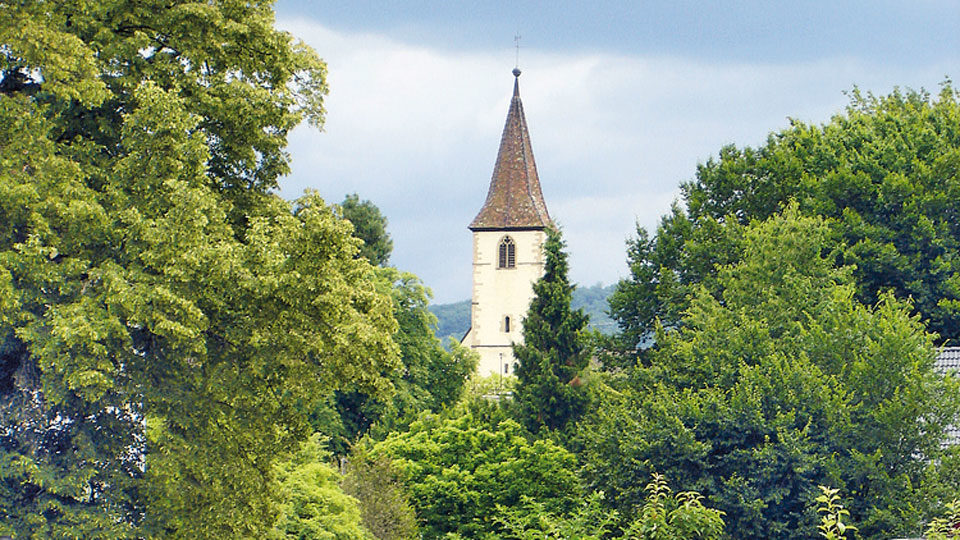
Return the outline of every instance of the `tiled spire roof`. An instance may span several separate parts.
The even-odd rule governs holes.
[[[543,198],[519,91],[519,70],[514,68],[515,81],[513,95],[502,136],[499,150],[486,201],[478,214],[468,227],[472,230],[499,229],[541,229],[553,226]]]

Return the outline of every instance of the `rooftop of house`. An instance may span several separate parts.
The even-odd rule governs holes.
[[[938,358],[935,364],[936,369],[941,372],[946,373],[950,370],[960,370],[960,347],[943,347],[940,351]]]
[[[952,373],[956,377],[960,371],[960,347],[945,347],[940,349],[938,357],[935,363],[935,369],[944,374]],[[952,426],[946,430],[946,438],[943,444],[950,446],[960,444],[960,427]]]

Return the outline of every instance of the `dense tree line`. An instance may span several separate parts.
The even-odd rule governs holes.
[[[638,520],[643,523],[648,480],[662,472],[673,486],[697,493],[724,517],[726,533],[735,538],[808,538],[818,536],[878,538],[915,535],[957,495],[959,451],[942,447],[945,428],[960,419],[960,389],[955,378],[943,378],[932,369],[938,344],[951,338],[955,212],[957,103],[954,91],[947,84],[937,97],[915,92],[878,97],[853,94],[850,109],[821,128],[797,124],[775,135],[760,150],[724,148],[720,161],[701,166],[697,181],[684,185],[686,208],[676,204],[652,239],[642,229],[627,247],[632,276],[620,284],[610,306],[622,332],[609,341],[588,336],[576,311],[571,311],[564,258],[555,232],[546,246],[547,268],[525,322],[525,344],[519,347],[515,398],[498,406],[525,425],[532,440],[554,440],[576,455],[582,491],[573,497],[616,513],[617,519],[603,527],[604,537],[630,536]],[[517,504],[533,514],[544,510],[533,500],[522,498],[484,533],[508,538],[512,530],[546,537],[581,520],[569,504],[535,525]],[[582,360],[592,342],[599,372]],[[893,185],[903,188],[899,202],[890,207]],[[866,256],[883,243],[887,259]],[[767,156],[760,171],[749,156]],[[827,500],[820,486],[833,486]],[[847,522],[838,534],[841,514]]]
[[[820,127],[793,121],[791,127],[770,135],[766,144],[759,148],[723,147],[718,157],[698,166],[695,180],[681,184],[684,202],[663,218],[653,236],[641,228],[627,247],[631,278],[622,282],[611,301],[612,312],[621,327],[626,348],[638,345],[658,320],[667,327],[678,324],[693,292],[701,286],[713,289],[718,266],[735,262],[742,256],[740,227],[777,215],[788,202],[795,201],[802,215],[826,217],[831,234],[823,249],[834,250],[835,265],[852,267],[858,302],[875,305],[887,290],[899,299],[911,299],[913,308],[941,344],[960,337],[960,151],[960,104],[953,86],[946,82],[937,96],[915,91],[896,91],[884,97],[853,91],[846,111]]]
[[[940,484],[930,465],[941,460],[944,430],[960,414],[960,389],[953,379],[943,379],[931,368],[935,357],[933,339],[909,305],[888,294],[875,307],[857,303],[852,267],[835,267],[830,253],[822,252],[831,231],[823,219],[802,217],[795,205],[768,220],[743,228],[741,261],[718,267],[714,289],[698,288],[676,329],[657,328],[656,345],[642,366],[628,371],[582,428],[587,476],[597,489],[604,489],[629,507],[643,496],[631,480],[657,470],[702,493],[729,517],[727,524],[741,538],[810,538],[816,536],[815,499],[818,485],[831,485],[854,497],[847,506],[865,537],[878,538],[919,530],[927,503],[936,499],[927,492]]]
[[[471,378],[476,359],[463,348],[444,349],[435,335],[428,290],[417,277],[388,265],[391,248],[385,215],[354,193],[335,206],[311,192],[290,204],[270,192],[287,168],[286,135],[300,120],[322,123],[326,68],[313,52],[275,29],[269,2],[0,2],[0,533],[25,538],[697,538],[879,538],[948,534],[957,516],[960,451],[942,447],[943,429],[960,421],[960,384],[931,370],[937,345],[957,338],[960,308],[957,232],[960,119],[956,93],[948,83],[937,96],[902,91],[880,97],[853,92],[849,108],[821,127],[795,123],[757,149],[728,147],[703,166],[653,236],[640,229],[627,248],[631,276],[619,284],[610,305],[621,332],[609,339],[587,331],[588,317],[574,306],[561,232],[548,232],[545,271],[524,322],[524,343],[515,346],[517,376],[495,392],[490,381]]]

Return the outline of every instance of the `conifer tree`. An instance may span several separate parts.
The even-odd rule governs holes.
[[[516,372],[518,379],[515,397],[519,419],[528,429],[535,432],[544,427],[553,430],[561,430],[582,413],[586,402],[586,395],[578,374],[586,367],[589,358],[579,338],[589,319],[580,309],[572,310],[570,306],[574,286],[567,279],[568,264],[561,232],[548,228],[544,249],[546,258],[544,276],[533,285],[535,295],[523,324],[524,343],[514,345],[514,354],[518,361]]]

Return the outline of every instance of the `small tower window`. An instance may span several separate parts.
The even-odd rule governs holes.
[[[499,247],[498,268],[515,268],[516,260],[516,249],[514,241],[509,236],[505,236],[500,242]]]
[[[506,316],[504,320],[504,332],[509,333],[511,330],[511,321],[509,316]]]

